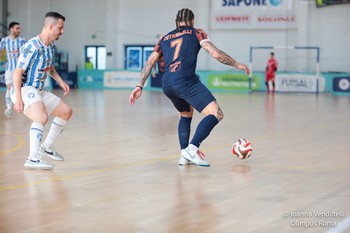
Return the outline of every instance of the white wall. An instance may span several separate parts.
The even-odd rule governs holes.
[[[192,9],[196,17],[195,27],[204,29],[208,34],[210,38],[216,45],[239,61],[249,64],[249,46],[274,45],[285,45],[319,46],[321,50],[321,71],[343,71],[350,72],[350,4],[320,8],[316,8],[313,0],[286,0],[290,1],[297,1],[297,29],[292,29],[254,30],[250,29],[228,30],[211,30],[209,20],[211,0],[149,0],[145,1],[115,0],[10,0],[9,5],[10,17],[8,21],[19,21],[22,26],[22,34],[28,39],[41,32],[42,20],[47,11],[56,11],[66,16],[65,33],[56,44],[59,49],[69,51],[69,69],[74,71],[76,66],[82,67],[83,61],[84,45],[106,45],[108,52],[112,52],[112,56],[107,58],[107,68],[124,68],[124,45],[129,44],[154,44],[157,40],[157,35],[164,34],[173,29],[175,25],[174,20],[178,10],[185,7]],[[287,70],[309,71],[314,69],[315,54],[311,52],[302,52],[280,51],[275,51],[280,64],[280,69]],[[201,51],[198,62],[198,69],[205,70],[226,70],[230,68],[221,64]],[[264,69],[269,51],[257,51],[254,55],[254,67],[259,70]]]

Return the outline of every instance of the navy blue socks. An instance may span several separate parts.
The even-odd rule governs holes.
[[[181,149],[185,149],[188,146],[190,134],[191,128],[191,124],[192,118],[182,117],[182,115],[179,121],[178,130],[178,136]]]
[[[195,145],[195,146],[199,147],[202,141],[205,140],[212,130],[218,123],[219,122],[217,118],[213,115],[209,115],[202,119],[202,120],[197,127],[197,128],[192,140],[191,139],[191,144]]]

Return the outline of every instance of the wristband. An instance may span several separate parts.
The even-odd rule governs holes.
[[[142,91],[143,89],[144,88],[140,85],[136,85],[136,87],[139,87]]]

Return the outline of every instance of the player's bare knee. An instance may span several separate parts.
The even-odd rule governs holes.
[[[217,118],[219,122],[224,118],[224,115],[222,114],[218,115],[216,115],[216,119]]]
[[[43,125],[47,125],[45,124],[47,123],[49,118],[47,114],[42,114],[35,116],[33,120],[33,122],[35,122],[39,123]]]
[[[59,117],[63,119],[68,121],[71,117],[73,113],[73,111],[71,107],[67,106]]]
[[[69,119],[73,114],[73,109],[70,107],[68,107],[67,117],[68,115]]]
[[[219,108],[215,115],[219,122],[224,118],[224,115],[221,109]]]
[[[71,107],[64,102],[62,100],[59,105],[56,108],[52,114],[64,120],[69,120],[73,113],[73,111]]]

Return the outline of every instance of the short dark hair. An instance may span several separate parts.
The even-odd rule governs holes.
[[[65,17],[62,15],[56,12],[48,12],[47,14],[46,12],[45,18],[50,17],[52,17],[56,19],[63,19],[61,20],[65,21]]]
[[[274,56],[275,55],[274,52],[271,52],[270,55]]]
[[[10,30],[12,28],[17,25],[19,25],[19,23],[17,22],[11,22],[9,25],[8,29]]]
[[[187,27],[188,25],[187,23],[194,19],[194,15],[192,11],[191,10],[187,8],[182,8],[184,9],[179,10],[176,16],[176,21],[175,19],[176,25],[177,27],[180,22],[186,22]]]

